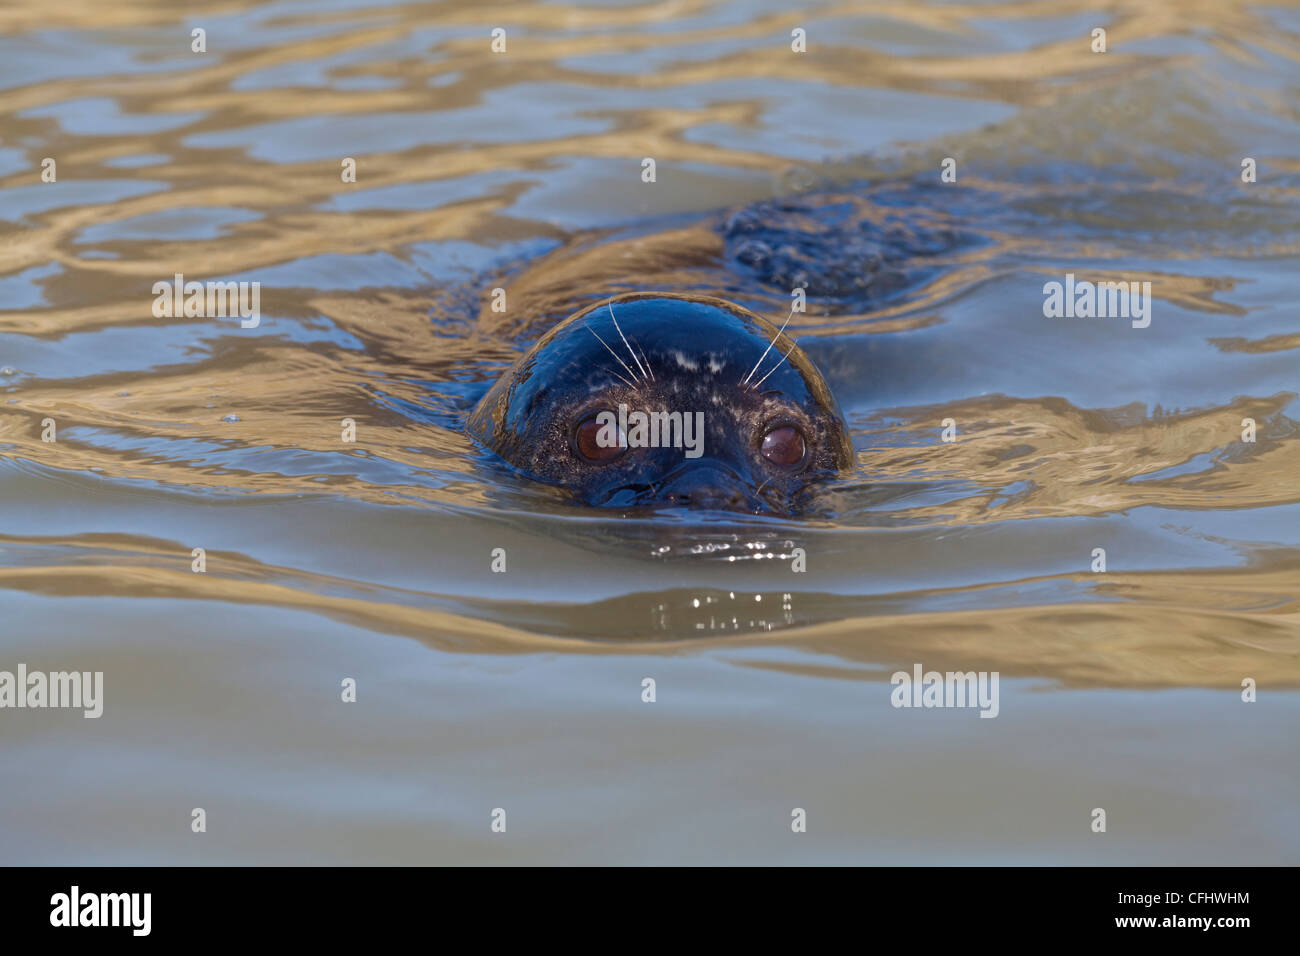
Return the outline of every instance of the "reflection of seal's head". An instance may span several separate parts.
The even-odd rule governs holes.
[[[566,488],[590,505],[629,506],[669,503],[755,512],[790,513],[808,482],[837,473],[853,461],[845,422],[819,371],[792,341],[764,318],[723,300],[694,296],[637,293],[618,297],[577,313],[548,332],[486,394],[469,418],[469,433],[532,478]]]

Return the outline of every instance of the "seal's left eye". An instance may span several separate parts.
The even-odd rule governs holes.
[[[802,463],[806,454],[806,442],[801,432],[792,426],[787,425],[774,428],[765,435],[761,447],[763,457],[774,464],[787,468],[792,468]]]
[[[624,442],[617,440],[622,438],[615,428],[606,428],[599,423],[597,414],[582,421],[575,431],[574,440],[577,450],[582,457],[592,462],[604,462],[612,460],[623,452],[626,446]],[[614,433],[615,441],[608,441],[611,432]]]

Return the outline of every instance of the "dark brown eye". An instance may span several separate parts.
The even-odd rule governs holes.
[[[806,453],[806,443],[803,435],[793,426],[780,426],[768,432],[763,439],[761,450],[763,457],[774,464],[784,467],[794,467],[802,462]]]
[[[625,449],[625,443],[620,441],[621,436],[614,421],[610,427],[603,427],[596,414],[579,423],[575,433],[575,444],[580,455],[591,462],[607,462],[620,455]]]

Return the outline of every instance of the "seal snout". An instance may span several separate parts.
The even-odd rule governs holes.
[[[715,462],[693,464],[681,467],[669,475],[659,490],[660,499],[669,503],[694,507],[728,510],[755,510],[762,507],[742,491],[745,481],[732,469],[724,464]]]

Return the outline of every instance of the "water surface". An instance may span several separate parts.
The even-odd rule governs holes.
[[[113,5],[13,3],[0,10],[0,668],[104,671],[105,713],[0,710],[0,860],[21,863],[1296,863],[1300,858],[1296,732],[1300,701],[1300,459],[1295,280],[1300,262],[1300,12],[1294,4],[721,2],[637,3],[222,2],[202,9],[128,0]],[[802,520],[588,511],[512,476],[461,433],[465,412],[540,327],[578,302],[648,285],[708,288],[783,318],[789,295],[712,262],[660,270],[613,256],[618,242],[678,230],[703,242],[719,209],[830,190],[858,196],[861,216],[954,228],[972,241],[933,262],[915,262],[896,294],[868,303],[815,295],[790,328],[824,370],[852,425],[859,464]],[[1043,284],[1066,276],[1152,282],[1152,323],[1043,317]],[[1001,713],[891,708],[889,675],[913,668],[999,672]],[[261,320],[153,317],[152,284],[173,277],[261,282]],[[512,291],[508,322],[488,310],[496,285]],[[1089,832],[1092,808],[1107,809],[1108,833]],[[957,183],[938,181],[943,158],[957,159]],[[207,833],[190,832],[191,808],[207,810]],[[791,833],[793,807],[808,810],[808,832]],[[1090,51],[1092,28],[1108,30],[1107,53]],[[495,26],[508,30],[505,55],[489,51]],[[644,156],[657,159],[657,183],[640,182]],[[808,31],[808,53],[790,52],[795,27]],[[357,160],[357,182],[340,181],[342,158]],[[207,53],[190,52],[193,28],[206,29]],[[357,703],[339,700],[344,678],[357,680]],[[489,829],[494,808],[508,811],[506,834]],[[1257,161],[1258,182],[1241,181],[1242,158]]]

